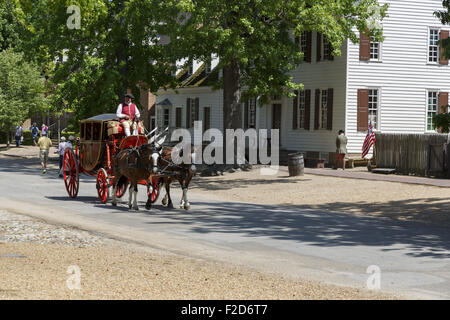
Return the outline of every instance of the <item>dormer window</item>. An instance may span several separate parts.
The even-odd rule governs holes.
[[[190,63],[189,61],[188,69],[187,73],[189,74],[187,75],[192,75],[193,73],[194,68],[193,61],[191,61]]]

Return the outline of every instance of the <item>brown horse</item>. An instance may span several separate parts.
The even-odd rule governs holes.
[[[130,209],[138,210],[137,199],[137,188],[138,182],[143,180],[147,181],[151,181],[152,175],[156,173],[157,169],[158,158],[159,156],[156,150],[151,145],[143,145],[137,148],[130,148],[122,150],[115,156],[114,160],[115,168],[114,166],[115,176],[112,185],[113,186],[112,199],[112,205],[117,206],[116,194],[116,190],[126,184],[128,180],[130,181],[129,196],[129,200],[128,205]],[[150,196],[146,204],[146,208],[150,210],[151,204]],[[134,200],[132,200],[134,194]]]
[[[191,207],[187,197],[187,193],[189,184],[196,171],[196,167],[194,163],[195,159],[195,149],[191,146],[189,149],[189,154],[187,163],[175,164],[172,160],[172,153],[175,148],[168,147],[164,148],[160,154],[160,157],[158,161],[158,167],[163,178],[163,183],[165,187],[166,194],[162,201],[162,205],[167,205],[168,208],[173,208],[173,205],[170,194],[170,185],[174,180],[179,182],[183,192],[179,207],[187,210]]]
[[[189,155],[187,163],[175,164],[172,160],[172,151],[175,149],[167,146],[160,151],[149,143],[133,149],[125,149],[118,153],[115,158],[115,176],[113,180],[112,205],[117,205],[116,194],[117,188],[123,186],[130,179],[129,200],[128,204],[130,209],[138,210],[137,201],[137,186],[139,181],[144,180],[149,181],[149,196],[146,205],[146,209],[151,209],[152,201],[151,202],[152,186],[151,182],[154,175],[159,176],[161,183],[165,185],[166,194],[162,202],[170,208],[174,208],[170,195],[170,184],[175,180],[179,182],[183,191],[183,195],[180,204],[180,208],[189,209],[190,204],[187,198],[187,192],[190,181],[196,172],[196,168],[194,164],[195,156],[195,152],[193,148]],[[134,198],[132,203],[133,194]]]

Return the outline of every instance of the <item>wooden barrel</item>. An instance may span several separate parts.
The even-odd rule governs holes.
[[[299,153],[288,154],[288,164],[289,176],[303,176],[304,174],[304,161],[303,154]]]

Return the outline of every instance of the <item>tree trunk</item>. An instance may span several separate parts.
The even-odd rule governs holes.
[[[240,72],[240,67],[238,61],[234,60],[229,66],[223,68],[223,81],[224,85],[223,92],[223,108],[224,130],[229,129],[236,129],[242,127],[241,112],[241,107],[240,103],[241,97]]]
[[[240,69],[239,61],[233,60],[230,65],[223,68],[223,143],[223,150],[224,162],[226,165],[226,129],[235,129],[242,128],[241,99]],[[236,162],[236,145],[235,148],[234,166]]]

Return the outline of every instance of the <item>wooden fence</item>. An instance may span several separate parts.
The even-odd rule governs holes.
[[[395,168],[397,173],[408,175],[411,174],[419,176],[430,176],[447,177],[449,172],[449,165],[450,157],[448,156],[450,149],[447,143],[448,134],[396,134],[376,133],[375,156],[375,161],[378,168]]]

